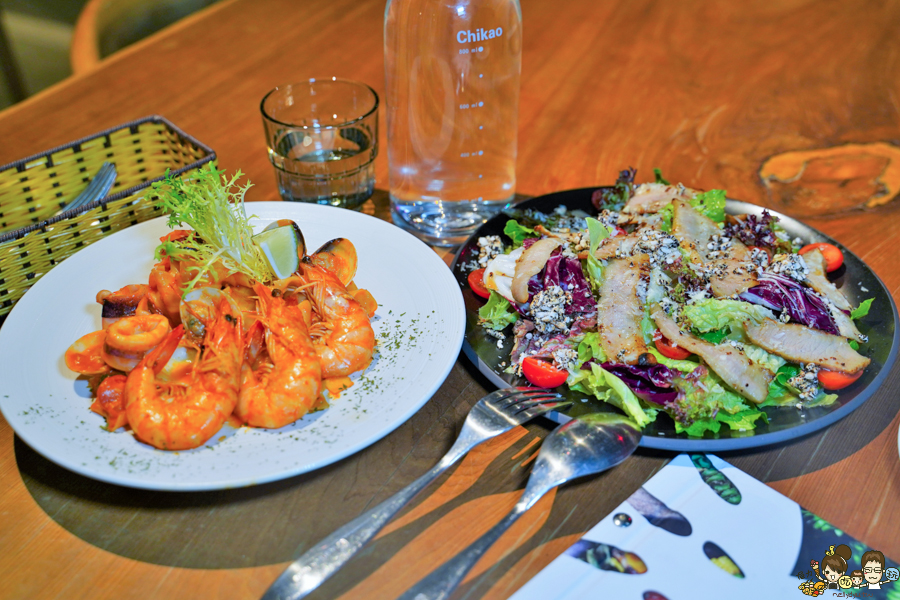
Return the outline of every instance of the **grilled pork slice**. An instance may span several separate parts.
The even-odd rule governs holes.
[[[686,247],[695,249],[701,256],[705,263],[713,259],[709,256],[710,250],[706,247],[711,237],[722,232],[712,220],[701,214],[683,200],[674,200],[673,208],[672,234]]]
[[[601,287],[597,318],[601,345],[609,361],[617,363],[636,364],[640,355],[649,351],[644,341],[640,324],[643,316],[642,304],[637,294],[638,285],[649,269],[649,260],[646,254],[641,254],[634,257],[610,260],[605,270],[603,283]]]
[[[694,197],[697,192],[680,185],[672,185],[657,183],[645,183],[636,187],[633,195],[621,212],[632,214],[641,214],[656,213],[676,198],[688,199]]]
[[[820,250],[816,249],[803,254],[803,259],[809,270],[807,277],[809,284],[814,290],[834,304],[838,309],[845,310],[852,310],[852,306],[842,292],[831,282],[827,279],[826,272],[826,262]]]
[[[807,280],[811,288],[830,302],[828,304],[829,310],[837,325],[840,333],[848,338],[864,340],[865,338],[859,331],[850,317],[842,311],[852,311],[852,306],[844,294],[826,277],[826,262],[820,250],[816,249],[802,255],[809,270]]]
[[[764,401],[768,394],[769,385],[774,377],[772,372],[749,359],[741,350],[727,343],[716,345],[681,331],[676,322],[663,311],[658,305],[654,305],[651,316],[662,334],[675,344],[701,357],[710,368],[740,395],[756,403]]]
[[[662,215],[649,213],[645,214],[634,214],[620,213],[616,223],[621,226],[629,225],[657,227],[662,223]]]
[[[714,262],[716,266],[714,273],[710,278],[710,282],[713,294],[716,298],[725,298],[738,295],[758,284],[755,266],[752,262],[746,262],[730,258]]]
[[[728,258],[740,261],[750,261],[751,254],[747,246],[737,239],[730,239],[727,245],[717,245],[711,242],[711,238],[715,235],[722,237],[724,233],[713,220],[697,211],[688,203],[682,200],[675,200],[674,205],[672,229],[672,234],[677,237],[684,247],[695,249],[705,262]]]
[[[748,322],[744,324],[745,332],[750,341],[768,351],[793,362],[813,363],[830,370],[851,374],[862,370],[870,363],[869,359],[859,354],[851,348],[844,337],[809,328],[798,324],[785,324],[769,319],[759,324]]]
[[[631,255],[635,246],[640,241],[640,236],[637,232],[625,235],[620,235],[603,239],[593,255],[598,259],[603,260],[608,260],[616,257],[617,252],[621,255],[627,256]]]

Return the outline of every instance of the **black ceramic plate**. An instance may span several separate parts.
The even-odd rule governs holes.
[[[844,251],[845,263],[834,281],[854,305],[873,296],[874,301],[868,316],[857,322],[858,329],[870,338],[860,351],[873,361],[858,381],[839,392],[839,399],[830,406],[798,410],[794,407],[765,407],[769,423],[760,425],[753,432],[731,432],[724,426],[717,437],[693,438],[675,433],[674,423],[668,415],[660,413],[656,420],[645,428],[641,446],[676,451],[717,452],[766,446],[800,437],[826,427],[847,415],[868,399],[886,378],[897,357],[900,333],[897,308],[881,281],[862,261],[834,240],[792,218],[769,211],[780,218],[780,224],[794,237],[799,237],[807,243],[828,242],[836,245]],[[508,212],[499,214],[482,225],[460,249],[453,262],[452,269],[463,290],[467,316],[464,352],[496,386],[528,385],[523,378],[503,372],[499,363],[507,360],[513,343],[510,334],[498,349],[496,339],[487,335],[477,323],[477,311],[484,302],[469,289],[462,266],[478,254],[477,238],[487,235],[502,235],[502,230],[510,216]],[[548,213],[560,205],[597,214],[591,203],[592,193],[598,188],[585,188],[554,193],[528,200],[515,206],[514,211],[529,208]],[[562,414],[553,415],[560,422],[587,412],[616,411],[612,406],[563,386],[557,390],[573,400],[574,404]],[[731,214],[760,214],[763,208],[751,204],[729,200],[726,209]]]

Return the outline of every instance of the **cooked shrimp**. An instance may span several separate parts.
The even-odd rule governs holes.
[[[317,402],[321,381],[321,368],[302,313],[298,306],[286,302],[280,297],[273,297],[272,291],[258,283],[254,288],[258,296],[260,308],[260,318],[248,334],[247,355],[242,368],[241,389],[235,415],[252,427],[279,428],[294,422],[306,414]]]
[[[240,372],[242,353],[240,316],[234,315],[228,302],[221,302],[218,308],[218,313],[207,327],[199,360],[189,374],[179,381],[162,382],[156,377],[176,348],[184,332],[183,327],[179,326],[129,374],[125,388],[126,413],[130,424],[137,438],[157,448],[168,450],[180,450],[198,447],[218,432],[236,405],[240,387]]]
[[[322,368],[322,378],[346,376],[366,368],[372,360],[375,342],[374,333],[366,311],[348,291],[334,274],[318,266],[306,263],[301,266],[302,275],[307,285],[305,292],[314,309],[321,316],[321,321],[313,324],[310,331]]]

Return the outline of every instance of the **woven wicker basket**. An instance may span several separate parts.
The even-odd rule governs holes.
[[[70,255],[111,233],[161,215],[163,211],[155,206],[156,198],[146,194],[151,183],[164,178],[167,170],[177,176],[215,159],[215,153],[208,147],[186,134],[162,117],[150,116],[0,167],[0,292],[0,321],[38,279]],[[110,194],[102,200],[54,216],[58,210],[81,192],[105,161],[115,163],[117,178]]]

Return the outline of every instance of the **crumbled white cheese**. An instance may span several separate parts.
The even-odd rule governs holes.
[[[597,215],[596,219],[610,230],[614,230],[618,227],[618,223],[620,216],[618,212],[607,210],[606,209]]]
[[[495,235],[479,237],[477,241],[477,245],[479,249],[479,254],[477,260],[478,267],[484,268],[488,266],[489,261],[503,252],[503,245],[500,236]]]
[[[751,261],[759,267],[767,267],[769,264],[769,256],[767,252],[758,248],[753,247],[751,251]]]
[[[574,367],[578,357],[577,351],[571,348],[561,346],[553,351],[552,355],[554,360],[554,366],[563,370],[568,370],[573,367]]]
[[[768,269],[769,272],[789,277],[799,282],[805,282],[809,273],[809,269],[801,255],[797,254],[776,254],[773,259]]]
[[[801,364],[801,372],[788,380],[788,384],[799,392],[799,395],[802,400],[810,400],[816,397],[818,393],[819,387],[817,378],[819,367],[812,363]]]
[[[550,286],[535,295],[528,309],[528,313],[532,316],[536,328],[542,333],[567,332],[572,319],[565,312],[566,305],[572,302],[572,294],[565,291],[559,286]]]
[[[730,237],[714,234],[707,243],[708,257],[712,259],[724,258],[733,246],[733,242]]]
[[[616,258],[624,258],[640,254],[648,254],[651,267],[658,266],[666,267],[674,264],[681,256],[678,240],[670,234],[658,230],[646,228],[639,231],[638,241],[629,248],[623,244],[616,249]]]
[[[507,337],[501,331],[497,331],[493,329],[486,327],[484,330],[488,335],[496,338],[499,340],[503,340]]]

